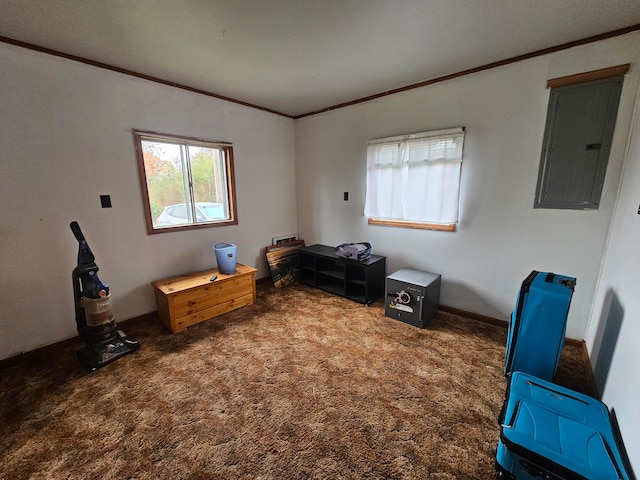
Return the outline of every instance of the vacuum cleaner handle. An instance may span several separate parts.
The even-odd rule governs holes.
[[[95,262],[95,258],[83,234],[78,222],[74,221],[69,224],[71,229],[79,243],[78,258],[77,266],[74,270],[74,274],[78,276],[82,284],[82,293],[84,297],[96,299],[101,298],[109,294],[109,288],[108,284],[100,279],[97,274],[99,268]]]
[[[70,227],[79,244],[77,268],[79,274],[93,272],[97,272],[98,268],[95,262],[95,258],[77,221],[70,222]]]
[[[73,221],[70,223],[70,227],[75,237],[78,241],[79,243],[86,242],[85,238],[81,229],[77,221]]]

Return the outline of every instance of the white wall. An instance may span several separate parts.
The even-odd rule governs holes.
[[[616,412],[627,451],[635,468],[636,474],[640,472],[640,410],[638,406],[640,367],[640,301],[639,297],[640,257],[638,250],[640,243],[640,94],[636,106],[635,119],[618,202],[602,272],[597,291],[587,341],[594,374],[604,402]]]
[[[308,244],[319,243],[334,245],[349,241],[370,241],[375,253],[387,256],[387,273],[407,266],[443,274],[442,304],[506,320],[512,310],[521,281],[533,269],[575,276],[578,280],[570,314],[567,333],[572,338],[584,339],[616,196],[633,103],[638,85],[638,62],[640,58],[640,33],[635,33],[567,50],[341,109],[296,120],[296,142],[299,232]],[[616,129],[599,210],[585,211],[534,209],[533,205],[549,92],[545,85],[548,79],[624,63],[634,64],[625,79]],[[368,226],[363,215],[365,188],[366,142],[374,138],[464,125],[467,130],[462,171],[460,221],[456,233]],[[349,202],[342,201],[345,190],[350,193]]]
[[[82,64],[0,43],[0,206],[0,259],[0,359],[75,336],[71,272],[75,266],[78,245],[68,225],[73,219],[79,222],[95,255],[101,276],[110,284],[117,321],[148,313],[156,310],[151,280],[216,266],[212,245],[220,241],[238,244],[238,261],[259,268],[257,278],[269,276],[263,251],[273,236],[296,231],[297,223],[294,160],[294,127],[291,119]],[[239,225],[233,226],[147,236],[132,132],[132,128],[233,142]],[[101,209],[99,197],[102,193],[111,195],[113,209]]]

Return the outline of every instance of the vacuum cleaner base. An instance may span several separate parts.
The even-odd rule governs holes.
[[[92,345],[88,344],[75,352],[76,356],[85,366],[91,372],[127,354],[138,350],[140,346],[138,341],[128,338],[121,330],[117,330],[115,337],[100,344]]]

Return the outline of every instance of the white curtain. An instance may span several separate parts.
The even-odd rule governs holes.
[[[399,220],[438,224],[453,224],[458,222],[458,208],[459,186],[464,138],[464,127],[442,130],[368,141],[365,214],[368,218]]]

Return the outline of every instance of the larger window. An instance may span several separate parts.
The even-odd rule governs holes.
[[[458,220],[458,207],[459,189],[465,129],[462,127],[440,130],[373,140],[368,143],[366,189],[365,216],[369,217],[369,224],[375,224],[454,231]]]
[[[136,146],[147,224],[147,231],[151,233],[237,224],[233,167],[233,151],[231,143],[210,141],[192,138],[138,131],[134,131],[134,138]]]

